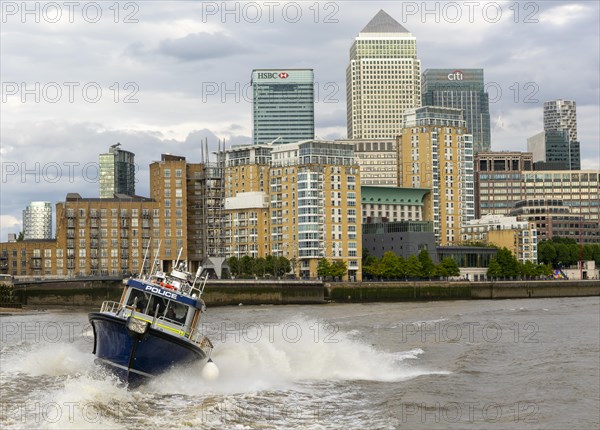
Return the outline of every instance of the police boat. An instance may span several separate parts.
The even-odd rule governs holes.
[[[119,302],[107,301],[103,302],[100,311],[89,314],[89,320],[93,329],[94,339],[93,353],[97,356],[97,361],[108,366],[122,380],[132,386],[137,386],[177,365],[201,361],[205,362],[202,373],[206,380],[218,377],[218,369],[211,359],[213,344],[201,329],[201,317],[206,309],[202,296],[208,275],[202,278],[202,266],[194,276],[186,270],[185,263],[181,262],[169,275],[159,271],[147,277],[124,279],[125,287]]]

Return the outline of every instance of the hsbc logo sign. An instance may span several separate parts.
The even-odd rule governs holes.
[[[447,75],[449,81],[462,81],[463,79],[463,72],[459,70],[457,70]]]
[[[287,79],[290,75],[286,72],[282,72],[278,73],[274,72],[261,72],[257,73],[257,78],[260,79]]]

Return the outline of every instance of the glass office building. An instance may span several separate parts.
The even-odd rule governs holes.
[[[253,144],[263,144],[270,143],[281,144],[314,139],[314,73],[312,69],[255,69],[252,73],[253,105]]]
[[[115,194],[135,195],[135,172],[134,153],[118,149],[119,143],[111,146],[108,153],[100,154],[99,158],[100,174],[99,180],[100,186],[100,198],[113,198]]]
[[[463,116],[466,121],[467,133],[473,135],[474,152],[488,152],[491,147],[489,100],[488,94],[485,90],[483,69],[428,69],[423,73],[421,93],[422,92],[422,106],[437,106],[463,109]]]

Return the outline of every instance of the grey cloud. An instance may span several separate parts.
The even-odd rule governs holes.
[[[207,33],[194,33],[178,39],[167,39],[160,42],[158,50],[158,53],[176,58],[182,61],[197,61],[228,57],[238,54],[245,53],[246,49],[235,40],[222,33],[217,33],[213,34]]]

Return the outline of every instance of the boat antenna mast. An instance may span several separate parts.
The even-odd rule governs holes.
[[[145,279],[144,274],[145,263],[147,259],[148,254],[150,245],[150,241],[149,241],[144,254],[144,257],[141,269],[140,276],[141,278]],[[150,273],[151,275],[151,272]]]

